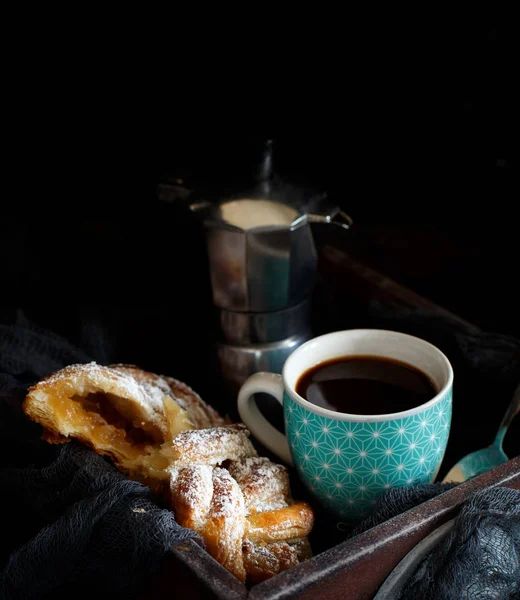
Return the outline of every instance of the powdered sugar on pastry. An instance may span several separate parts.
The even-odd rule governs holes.
[[[203,401],[201,397],[191,388],[186,384],[168,376],[154,374],[146,372],[132,365],[126,365],[118,364],[111,367],[117,370],[130,375],[136,379],[154,396],[157,403],[162,402],[163,396],[168,395],[172,397],[188,414],[191,422],[195,428],[204,428],[223,425],[224,421],[220,416],[213,408]]]
[[[289,480],[287,470],[283,466],[271,462],[267,457],[247,457],[240,460],[231,462],[229,466],[229,472],[239,485],[243,493],[247,512],[264,512],[286,507],[290,498]]]
[[[75,437],[91,445],[99,451],[113,457],[118,463],[134,459],[141,454],[147,454],[147,446],[161,443],[167,431],[162,405],[144,389],[136,379],[119,371],[93,363],[69,366],[38,383],[30,389],[23,406],[25,413],[55,434],[67,437]]]
[[[193,428],[193,421],[200,422],[202,414],[212,415],[213,421],[222,422],[220,416],[187,387],[183,387],[183,404],[188,410],[181,407],[173,397],[170,385],[163,377],[126,365],[102,366],[92,362],[85,364],[71,365],[42,380],[30,389],[23,406],[27,415],[44,426],[47,431],[47,438],[56,441],[73,437],[95,448],[98,453],[109,455],[122,470],[139,479],[150,483],[154,480],[164,480],[169,476],[165,471],[171,460],[161,454],[160,445],[182,431]]]
[[[304,503],[294,504],[291,498],[287,470],[265,458],[259,458],[249,438],[249,431],[241,424],[225,426],[223,419],[188,386],[172,378],[146,372],[129,365],[102,366],[95,363],[69,366],[31,387],[22,407],[27,415],[45,427],[45,438],[55,443],[71,438],[76,438],[111,458],[121,471],[146,484],[170,501],[178,522],[199,532],[204,538],[208,552],[241,581],[264,579],[308,557],[310,552],[306,537],[313,524],[312,510]]]
[[[255,583],[263,581],[272,577],[280,572],[280,563],[278,559],[275,555],[266,545],[258,544],[245,540],[243,546],[244,563],[249,578]]]
[[[261,543],[255,543],[246,539],[243,545],[244,557],[244,562],[248,576],[255,583],[265,580],[289,568],[298,564],[299,558],[296,549],[292,546],[285,542],[274,542],[269,544]]]
[[[164,376],[164,379],[167,383],[170,389],[170,393],[179,405],[187,411],[195,428],[199,429],[222,426],[225,424],[224,420],[213,407],[204,402],[196,392],[186,384],[171,377]]]
[[[215,468],[213,472],[213,494],[211,506],[205,526],[201,531],[209,553],[221,564],[240,580],[245,582],[246,574],[243,559],[242,546],[245,528],[245,511],[242,493],[236,482],[225,469]]]
[[[191,465],[180,470],[177,476],[171,482],[172,503],[176,514],[176,519],[179,524],[199,532],[203,529],[209,512],[213,496],[213,467],[206,465]]]
[[[70,365],[42,380],[29,389],[30,393],[43,389],[47,389],[58,384],[65,390],[71,387],[74,394],[81,395],[87,391],[86,387],[93,386],[97,386],[102,387],[107,385],[107,380],[123,395],[131,398],[147,408],[154,405],[154,403],[151,398],[146,398],[144,391],[137,381],[133,378],[115,372],[108,367],[100,365],[95,362],[89,362],[91,363]]]
[[[237,460],[244,457],[256,456],[256,452],[249,439],[249,431],[242,425],[230,425],[232,426],[186,431],[181,433],[174,438],[171,443],[163,445],[162,453],[172,460],[187,464],[202,464],[219,465],[228,460]]]

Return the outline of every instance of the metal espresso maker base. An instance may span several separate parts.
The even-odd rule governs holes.
[[[264,344],[256,344],[241,346],[222,343],[217,343],[217,352],[220,365],[221,373],[227,384],[228,389],[238,392],[239,388],[251,374],[262,371],[281,373],[284,364],[289,355],[302,344],[312,337],[310,332],[293,336],[280,341]]]
[[[295,306],[270,313],[237,313],[223,310],[219,311],[219,323],[223,338],[217,345],[217,352],[222,375],[232,388],[238,389],[250,374],[261,371],[280,373],[287,358],[297,347],[312,337],[309,325],[310,315],[310,300],[308,299]]]

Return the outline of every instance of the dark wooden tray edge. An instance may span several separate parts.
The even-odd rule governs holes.
[[[455,516],[470,494],[497,486],[520,489],[520,457],[517,457],[430,500],[322,553],[303,563],[253,588],[248,597],[254,599],[285,600],[291,598],[348,598],[352,600],[372,598],[389,573],[414,546],[437,527]]]
[[[175,558],[194,574],[199,581],[211,591],[211,595],[217,598],[233,600],[241,600],[248,596],[248,588],[224,568],[193,539],[189,539],[172,547],[171,551]],[[194,600],[193,596],[190,600]]]

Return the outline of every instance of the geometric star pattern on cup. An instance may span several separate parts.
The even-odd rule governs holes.
[[[357,517],[368,511],[379,494],[393,487],[434,481],[446,449],[451,419],[451,390],[432,407],[417,414],[399,419],[377,422],[356,422],[340,421],[312,413],[294,401],[286,394],[284,400],[284,415],[289,444],[298,464],[300,464],[299,475],[311,492],[318,493],[323,502],[343,518]]]

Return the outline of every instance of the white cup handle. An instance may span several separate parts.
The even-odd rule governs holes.
[[[242,386],[238,395],[238,411],[243,422],[257,439],[268,449],[277,455],[289,465],[293,465],[290,449],[286,437],[275,428],[262,414],[253,398],[255,393],[266,393],[271,395],[283,406],[284,387],[281,375],[267,372],[259,372],[249,377]]]

